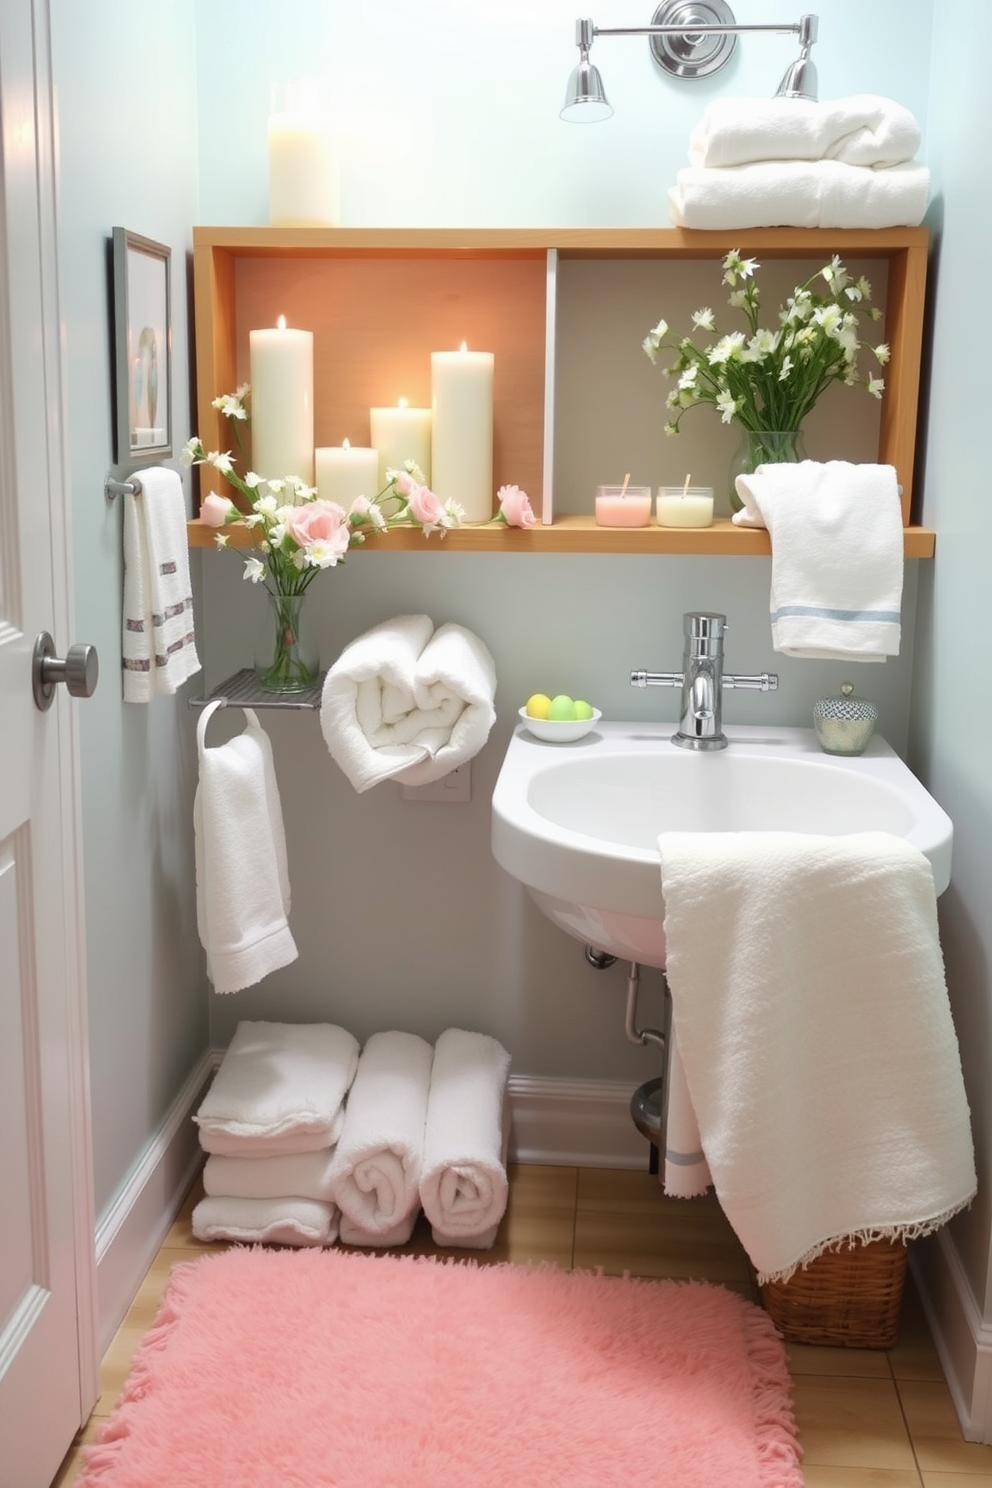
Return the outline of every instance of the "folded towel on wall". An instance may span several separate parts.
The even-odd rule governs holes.
[[[922,852],[900,838],[880,831],[832,837],[776,832],[674,833],[659,836],[672,1016],[687,1087],[717,1196],[762,1280],[783,1279],[831,1245],[849,1237],[908,1239],[935,1229],[973,1198],[976,1183],[969,1114],[943,971],[932,871]]]
[[[274,1156],[250,1157],[211,1154],[204,1165],[202,1177],[204,1192],[208,1196],[254,1199],[279,1198],[288,1195],[327,1202],[332,1200],[330,1172],[334,1149],[325,1147],[315,1151]]]
[[[349,644],[328,671],[323,688],[320,722],[328,750],[359,793],[389,778],[412,784],[425,784],[438,779],[476,754],[486,742],[494,720],[495,668],[490,653],[481,640],[466,628],[449,622],[435,630],[427,615],[404,615],[379,624]]]
[[[490,1249],[507,1205],[508,1187],[505,1165],[509,1131],[506,1109],[506,1096],[510,1057],[496,1039],[482,1034],[451,1028],[442,1033],[435,1046],[426,1121],[420,1196],[436,1245]]]
[[[724,168],[688,166],[678,171],[675,185],[667,191],[671,217],[676,226],[709,230],[783,226],[814,228],[877,228],[918,225],[925,215],[931,180],[928,167],[912,162],[888,167],[868,168],[831,160],[809,161],[775,160]]]
[[[337,1025],[325,1023],[293,1024],[256,1021],[241,1021],[194,1119],[199,1126],[200,1144],[210,1154],[257,1156],[310,1151],[336,1144],[343,1124],[343,1104],[357,1067],[359,1046],[353,1035]]]
[[[273,1243],[297,1247],[334,1245],[338,1237],[338,1216],[333,1204],[294,1196],[269,1198],[218,1197],[202,1198],[192,1211],[192,1229],[194,1237],[202,1241],[225,1240],[246,1243]]]
[[[711,102],[690,136],[688,158],[693,166],[719,168],[769,161],[834,159],[857,167],[895,166],[913,160],[921,142],[921,131],[912,113],[897,101],[873,94],[859,94],[826,101],[779,98],[720,98]]]
[[[433,1050],[425,1040],[409,1033],[394,1031],[372,1034],[362,1050],[347,1101],[344,1123],[331,1166],[331,1193],[342,1214],[342,1238],[348,1243],[399,1244],[410,1238],[420,1206],[419,1191]]]
[[[207,957],[207,973],[217,993],[230,993],[254,985],[270,973],[296,959],[298,951],[288,923],[290,896],[283,818],[270,741],[253,710],[245,708],[246,729],[223,745],[207,748],[204,735],[212,714],[223,705],[219,700],[203,708],[197,727],[199,774],[193,809],[198,931]]]
[[[190,677],[201,670],[195,643],[192,592],[189,572],[186,500],[178,473],[162,466],[136,471],[131,479],[139,486],[137,495],[124,494],[123,537],[124,572],[122,645],[123,697],[126,702],[146,703],[156,694],[173,694]]]
[[[895,469],[885,465],[807,462],[760,465],[752,475],[738,476],[735,485],[745,507],[732,518],[736,525],[767,527],[772,547],[770,610],[774,650],[791,656],[876,662],[899,652],[901,601],[904,563],[902,515]]]

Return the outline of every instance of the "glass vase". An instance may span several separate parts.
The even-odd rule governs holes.
[[[255,673],[258,684],[265,691],[276,693],[297,693],[312,687],[318,679],[319,655],[304,594],[272,593],[266,590],[267,612],[255,647]]]
[[[802,430],[773,431],[742,429],[740,446],[730,466],[730,501],[732,512],[741,510],[744,504],[736,489],[736,476],[743,474],[751,474],[761,463],[779,463],[803,461],[807,458]]]

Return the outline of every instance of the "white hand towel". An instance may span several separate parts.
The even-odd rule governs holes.
[[[238,1026],[213,1081],[195,1116],[204,1151],[258,1156],[310,1151],[336,1143],[343,1123],[343,1104],[357,1067],[359,1046],[353,1035],[337,1025],[242,1021]]]
[[[832,160],[810,161],[785,160],[721,168],[689,166],[681,169],[667,195],[671,216],[676,226],[710,230],[784,226],[815,228],[877,228],[918,225],[925,215],[931,180],[928,167],[912,162],[889,167],[867,168]]]
[[[924,855],[900,838],[880,831],[835,837],[774,832],[674,833],[659,836],[673,1021],[691,1100],[718,1199],[763,1280],[782,1279],[830,1245],[847,1238],[911,1238],[940,1226],[974,1196],[975,1174],[968,1109],[943,972],[932,871]]]
[[[897,101],[873,94],[859,94],[832,100],[819,101],[779,98],[723,98],[712,101],[690,136],[688,159],[693,166],[719,168],[769,161],[834,159],[858,167],[891,166],[913,161],[921,142],[921,131],[912,113]]]
[[[124,577],[122,651],[124,701],[146,703],[156,694],[173,694],[190,677],[201,670],[195,644],[192,592],[189,572],[186,504],[179,474],[162,466],[138,471],[130,478],[139,484],[138,495],[125,494],[123,524]]]
[[[359,793],[391,777],[413,784],[430,783],[475,755],[484,745],[494,721],[495,666],[483,641],[466,629],[450,622],[434,631],[428,615],[406,615],[379,624],[348,645],[325,677],[320,718],[323,734],[332,757]]]
[[[198,929],[207,957],[207,973],[217,993],[231,993],[253,985],[275,970],[297,959],[298,951],[287,921],[290,897],[284,828],[270,742],[252,709],[244,709],[245,731],[222,746],[207,748],[205,741],[206,724],[222,704],[219,700],[203,708],[197,729],[199,780],[194,799],[194,827]]]
[[[346,1105],[344,1122],[331,1167],[331,1193],[349,1227],[341,1234],[347,1243],[366,1243],[348,1238],[355,1232],[367,1237],[390,1236],[378,1243],[399,1244],[410,1238],[420,1205],[419,1190],[433,1049],[426,1041],[410,1033],[393,1031],[374,1034],[363,1047]]]
[[[225,1240],[243,1243],[271,1243],[297,1247],[334,1245],[338,1237],[338,1214],[333,1204],[293,1196],[269,1198],[218,1197],[202,1198],[192,1211],[192,1229],[194,1237],[202,1241]]]
[[[435,1047],[427,1111],[420,1193],[421,1202],[437,1245],[487,1249],[493,1244],[507,1204],[508,1186],[505,1165],[508,1135],[505,1104],[510,1058],[503,1046],[487,1035],[452,1028],[442,1033]]]
[[[201,1176],[206,1196],[254,1199],[279,1198],[288,1195],[325,1202],[332,1201],[330,1174],[334,1148],[323,1148],[311,1152],[259,1157],[227,1156],[214,1153],[208,1157]]]
[[[678,1049],[677,1038],[673,1027],[670,1032],[666,1075],[667,1083],[664,1136],[665,1141],[664,1191],[669,1197],[689,1198],[701,1195],[712,1185],[712,1177],[702,1148],[698,1124],[689,1096],[684,1067]]]
[[[774,650],[797,657],[879,662],[899,652],[901,599],[904,567],[902,515],[894,468],[881,465],[805,461],[797,463],[763,464],[751,475],[737,477],[736,488],[745,505],[732,519],[739,526],[767,526],[772,547],[770,610]]]

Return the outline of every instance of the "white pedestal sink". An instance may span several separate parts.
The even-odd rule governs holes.
[[[587,737],[568,745],[539,742],[521,725],[510,741],[492,800],[492,850],[498,863],[525,886],[544,913],[571,936],[602,951],[649,966],[665,967],[664,909],[657,837],[663,831],[782,830],[832,835],[880,829],[903,837],[921,849],[931,863],[938,895],[950,880],[952,825],[946,814],[890,746],[877,735],[860,758],[844,758],[824,755],[811,728],[727,726],[729,748],[718,752],[690,752],[671,745],[672,726],[601,721]]]

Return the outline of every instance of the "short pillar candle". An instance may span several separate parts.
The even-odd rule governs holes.
[[[463,342],[460,351],[431,353],[432,384],[432,489],[442,502],[453,500],[463,508],[466,522],[486,522],[493,516],[493,403],[494,353],[469,351]]]
[[[346,439],[341,446],[319,447],[315,450],[316,483],[318,498],[335,502],[347,509],[358,496],[366,496],[371,500],[381,488],[378,484],[379,456],[377,449],[366,447],[353,447]]]
[[[253,330],[249,334],[252,431],[252,469],[261,476],[273,479],[294,475],[308,485],[313,484],[313,332],[287,328],[284,317],[280,316],[276,328]]]
[[[651,511],[651,488],[625,485],[603,486],[598,487],[595,503],[596,524],[600,526],[629,528],[649,525]]]
[[[430,408],[409,407],[405,399],[400,399],[396,407],[370,407],[371,443],[379,451],[379,490],[386,486],[386,470],[401,470],[407,461],[413,461],[423,474],[425,483],[431,487],[432,473],[431,445],[432,441],[432,421]]]

